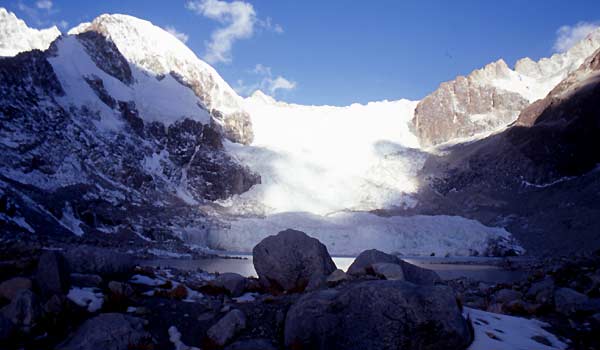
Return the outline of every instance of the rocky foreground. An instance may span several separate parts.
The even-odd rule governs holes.
[[[524,340],[539,349],[591,349],[600,348],[597,335],[600,327],[600,255],[550,260],[531,265],[528,279],[512,284],[493,285],[465,279],[443,282],[436,273],[407,263],[395,256],[372,250],[362,252],[346,272],[337,269],[324,245],[300,231],[286,230],[259,243],[253,250],[254,263],[259,278],[247,278],[233,273],[213,274],[136,266],[132,256],[109,249],[90,246],[73,246],[39,249],[21,245],[5,246],[0,255],[0,348],[5,349],[230,349],[480,349],[490,344],[500,349],[509,349],[522,334],[503,331],[491,323],[506,320],[513,322],[530,322],[500,314],[534,317],[544,321],[557,338],[542,329]]]

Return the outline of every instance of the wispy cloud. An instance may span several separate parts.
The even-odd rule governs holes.
[[[557,30],[557,37],[555,42],[553,48],[556,52],[564,52],[571,48],[578,42],[582,40],[586,37],[592,32],[596,30],[600,27],[599,23],[595,22],[594,23],[586,22],[580,22],[573,26],[566,25],[561,27]]]
[[[234,88],[237,93],[243,95],[249,95],[257,90],[261,90],[271,95],[275,95],[281,91],[287,91],[295,89],[298,84],[294,81],[286,78],[280,75],[273,76],[271,67],[260,64],[258,64],[249,72],[256,77],[254,83],[247,84],[244,80],[238,80]]]
[[[232,50],[233,46],[236,41],[250,38],[254,35],[256,28],[261,28],[278,33],[284,33],[283,26],[274,23],[270,17],[264,19],[259,19],[253,5],[245,1],[239,0],[230,2],[219,0],[188,0],[185,6],[188,10],[192,11],[201,16],[218,21],[222,26],[211,33],[211,40],[206,43],[206,53],[203,59],[212,64],[221,62],[228,63],[232,61]]]
[[[26,17],[38,27],[43,27],[48,26],[54,23],[49,19],[54,15],[60,12],[54,5],[53,1],[49,0],[39,0],[34,2],[29,5],[21,0],[17,1],[17,7],[20,11],[24,13]],[[61,23],[56,23],[57,25]]]
[[[50,0],[38,0],[35,4],[38,9],[48,10],[48,11],[52,10],[53,6],[53,2]]]
[[[237,40],[250,38],[254,33],[254,27],[257,21],[256,13],[253,7],[250,3],[239,1],[228,2],[217,0],[201,0],[197,1],[187,1],[186,8],[200,15],[220,22],[224,26],[214,31],[211,35],[211,41],[207,43],[207,52],[204,59],[210,63],[227,62],[232,62],[231,52],[233,44]]]
[[[171,26],[166,26],[164,29],[169,33],[171,34],[181,41],[181,42],[186,43],[189,39],[189,35],[185,34],[187,33],[179,32],[175,27]]]

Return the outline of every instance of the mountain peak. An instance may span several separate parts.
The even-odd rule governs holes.
[[[56,26],[41,30],[34,29],[27,26],[27,24],[13,13],[0,6],[0,57],[5,56],[14,56],[21,52],[35,50],[33,49],[46,50],[49,46],[61,33]]]

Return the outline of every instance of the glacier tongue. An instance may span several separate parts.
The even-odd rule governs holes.
[[[225,224],[211,228],[206,243],[213,248],[237,251],[248,251],[264,237],[288,228],[300,229],[324,242],[332,254],[354,255],[371,248],[408,255],[459,255],[486,254],[492,244],[520,251],[508,232],[501,228],[487,227],[478,222],[460,217],[440,216],[380,217],[367,211],[395,207],[410,208],[416,204],[413,194],[418,190],[417,175],[428,155],[419,149],[417,139],[408,127],[417,102],[407,100],[374,102],[366,105],[354,104],[346,107],[324,106],[304,106],[279,102],[259,91],[245,100],[245,106],[252,116],[255,138],[253,145],[225,144],[228,151],[261,175],[261,184],[255,185],[247,192],[219,202],[231,216],[224,217]]]

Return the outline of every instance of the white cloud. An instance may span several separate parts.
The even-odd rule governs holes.
[[[290,90],[295,89],[296,86],[296,82],[292,81],[289,80],[281,76],[278,76],[274,79],[268,79],[267,82],[267,89],[271,94],[275,94],[278,90]]]
[[[255,10],[251,4],[241,1],[228,2],[219,0],[198,0],[186,2],[186,8],[200,15],[220,22],[224,26],[214,31],[211,35],[211,41],[207,43],[207,52],[204,59],[210,63],[226,62],[232,62],[231,52],[233,44],[236,40],[250,38],[254,33],[254,27],[257,21]]]
[[[296,82],[288,79],[280,75],[273,77],[271,67],[260,64],[258,64],[249,72],[259,77],[258,81],[252,84],[246,84],[244,80],[238,80],[234,89],[238,94],[245,95],[249,95],[257,90],[261,90],[271,95],[275,95],[282,90],[292,90],[296,88],[297,84]]]
[[[588,35],[600,27],[599,23],[580,22],[573,26],[566,25],[561,27],[557,31],[557,38],[554,44],[553,49],[558,52],[563,52],[568,50],[578,42],[584,39]]]
[[[274,32],[278,34],[282,34],[284,31],[282,26],[273,22],[271,17],[268,17],[264,20],[259,20],[259,22],[260,26],[266,29]]]
[[[181,41],[181,42],[186,43],[189,39],[189,35],[186,34],[182,32],[177,31],[175,27],[171,26],[166,26],[164,29],[169,33],[171,34]]]

